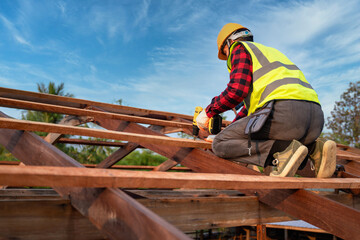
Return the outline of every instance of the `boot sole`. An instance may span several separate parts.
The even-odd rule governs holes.
[[[322,159],[317,176],[317,178],[327,178],[331,177],[334,173],[336,168],[336,143],[333,141],[329,140],[325,142],[323,146]]]
[[[292,156],[288,163],[280,174],[272,173],[270,173],[270,176],[283,177],[293,177],[298,169],[302,162],[305,158],[308,152],[308,151],[307,147],[303,146],[300,146]]]

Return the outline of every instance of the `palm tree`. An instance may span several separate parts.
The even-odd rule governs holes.
[[[24,111],[22,114],[22,119],[25,120],[37,121],[51,123],[57,123],[63,118],[63,114],[33,111],[27,110],[29,111]],[[74,95],[70,93],[64,93],[64,83],[60,83],[57,87],[54,82],[50,82],[47,86],[43,83],[37,83],[37,87],[39,92],[42,93],[50,94],[69,97],[73,97]]]
[[[35,121],[53,123],[57,123],[63,118],[63,114],[52,113],[33,111],[27,110],[29,111],[23,111],[22,114],[21,118],[24,120],[28,120]],[[64,93],[64,83],[61,83],[57,86],[54,82],[50,82],[47,86],[43,83],[37,83],[37,87],[39,92],[42,93],[52,94],[62,96],[73,97],[73,94],[68,93]],[[17,161],[17,159],[12,156],[3,146],[0,146],[0,160],[3,161],[5,160],[10,161]],[[66,150],[66,146],[63,144],[58,144],[58,147],[62,149],[62,150]],[[37,134],[41,136],[45,136],[47,133],[40,132],[36,132]]]

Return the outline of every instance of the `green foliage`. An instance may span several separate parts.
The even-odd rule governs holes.
[[[18,161],[15,157],[2,146],[0,146],[0,161]]]
[[[177,133],[178,137],[186,139],[191,139],[194,137],[183,132],[179,132]]]
[[[105,159],[114,152],[118,148],[112,147],[101,146],[87,145],[71,145],[57,144],[56,146],[59,148],[71,157],[78,161],[78,162],[88,164],[97,164],[104,160]],[[100,141],[105,141],[108,139],[93,138],[89,138],[89,140]]]
[[[355,147],[360,148],[360,81],[359,81],[355,83],[351,82],[348,89],[342,94],[340,98],[341,100],[336,102],[333,111],[331,111],[331,117],[328,116],[326,126],[333,131],[329,133],[322,135],[326,138],[332,139],[337,142]]]
[[[63,118],[62,114],[43,112],[36,111],[32,111],[28,110],[23,112],[21,118],[24,120],[37,121],[42,122],[53,123],[57,123]],[[59,84],[57,87],[54,82],[50,82],[47,86],[43,83],[37,83],[37,87],[39,92],[49,94],[62,96],[73,97],[73,94],[68,93],[64,93],[64,83]],[[48,133],[37,132],[35,133],[41,136],[46,136],[47,134]]]
[[[168,159],[147,149],[143,149],[145,150],[138,150],[134,151],[131,153],[118,163],[118,164],[123,165],[139,165],[156,166]]]

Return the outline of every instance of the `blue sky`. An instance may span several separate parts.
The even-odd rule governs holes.
[[[224,61],[217,60],[216,36],[223,25],[229,22],[239,23],[247,27],[253,32],[255,41],[279,49],[298,65],[317,92],[326,116],[328,116],[340,94],[348,88],[349,82],[360,81],[360,1],[353,0],[273,1],[268,0],[260,1],[152,0],[97,0],[62,1],[58,0],[0,0],[0,86],[36,92],[36,83],[52,81],[58,83],[65,82],[65,92],[71,92],[78,98],[112,103],[121,98],[124,104],[129,106],[188,114],[192,114],[196,105],[206,107],[212,97],[221,93],[225,88],[228,81],[228,74]],[[1,108],[0,109],[15,117],[19,117],[18,111]],[[234,115],[230,110],[227,114],[229,120],[233,119]]]

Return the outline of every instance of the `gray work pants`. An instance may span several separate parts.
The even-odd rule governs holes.
[[[233,161],[252,164],[260,166],[265,166],[266,160],[271,158],[274,151],[283,151],[290,143],[294,139],[295,139],[310,147],[318,137],[322,131],[324,123],[324,118],[321,106],[313,102],[292,100],[279,100],[274,103],[273,109],[267,120],[262,128],[259,132],[251,134],[251,156],[249,156],[248,143],[248,135],[245,135],[245,128],[249,120],[249,116],[238,120],[227,127],[216,136],[213,142],[212,146],[213,152],[218,156]]]

